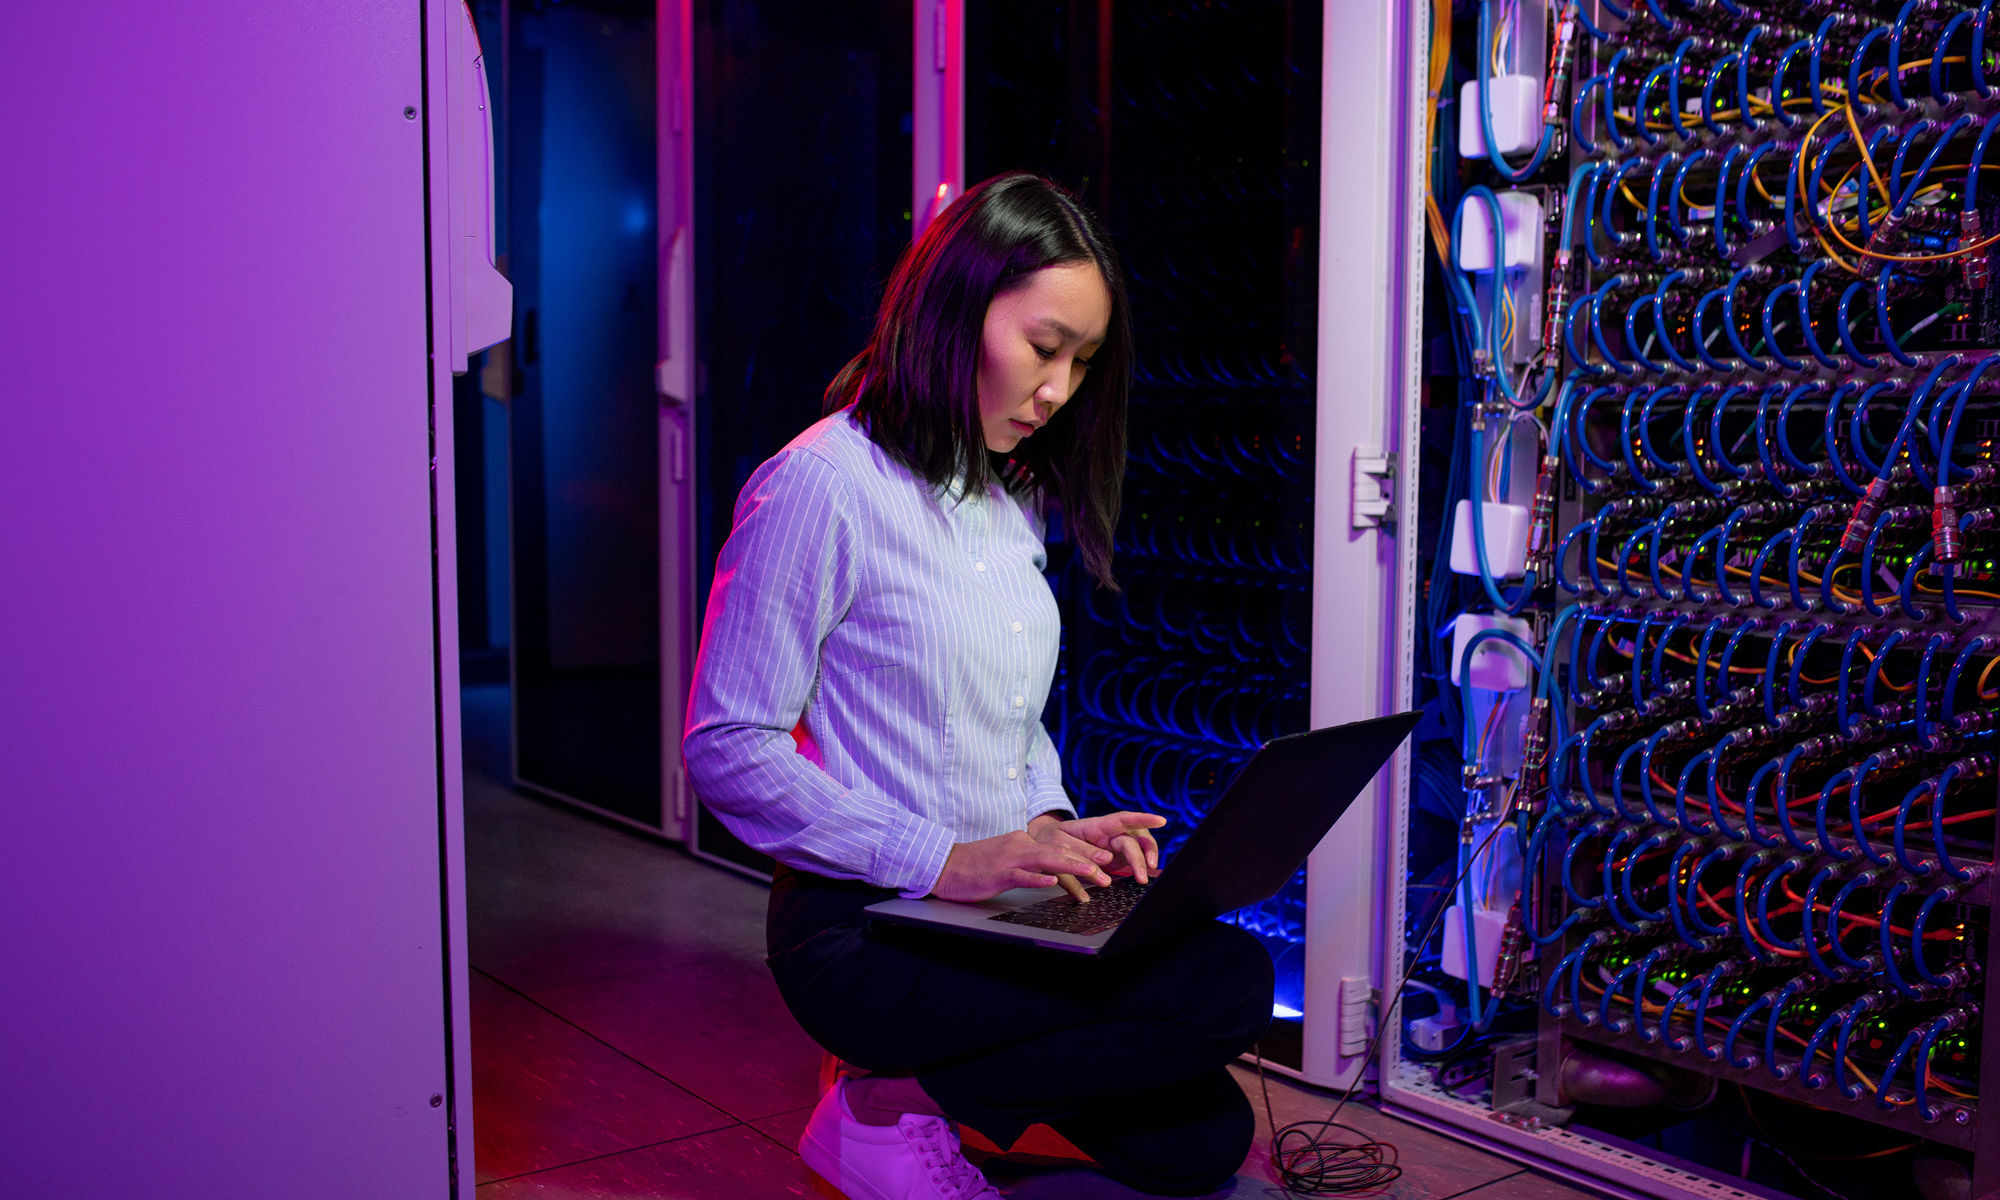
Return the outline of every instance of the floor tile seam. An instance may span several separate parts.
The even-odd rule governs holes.
[[[477,961],[472,961],[468,965],[521,995],[540,1003],[538,995],[575,987],[585,987],[617,982],[625,982],[649,975],[669,973],[687,964],[671,964],[598,977],[569,980],[544,986],[525,987],[507,982],[496,973],[497,968],[484,965]],[[743,961],[747,964],[756,960],[746,957]]]
[[[1528,1169],[1517,1164],[1515,1169],[1497,1177],[1482,1182],[1474,1186],[1436,1200],[1460,1200],[1460,1198],[1473,1196],[1480,1190],[1496,1184],[1528,1173]]]
[[[619,1156],[653,1149],[738,1128],[749,1128],[748,1122],[733,1120],[728,1124],[711,1129],[693,1132],[655,1142],[632,1146],[512,1175],[480,1181],[476,1186],[482,1188],[494,1184],[521,1180]]]
[[[548,1015],[641,1069],[728,1118],[732,1124],[744,1124],[753,1119],[736,1114],[693,1088],[675,1079],[627,1051],[544,1004],[532,996],[481,970],[479,974]]]

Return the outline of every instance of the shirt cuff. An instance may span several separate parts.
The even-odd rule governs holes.
[[[877,861],[878,877],[883,885],[897,888],[900,896],[906,899],[920,899],[934,892],[954,843],[950,832],[942,826],[921,818],[912,817],[909,827],[905,829],[893,861]]]

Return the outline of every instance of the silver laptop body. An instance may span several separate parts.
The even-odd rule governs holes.
[[[913,900],[894,898],[871,905],[864,911],[882,920],[1090,955],[1121,952],[1275,895],[1414,728],[1419,714],[1411,712],[1281,737],[1258,750],[1187,839],[1172,862],[1144,890],[1121,923],[1096,933],[1080,934],[1015,922],[1020,918],[1001,916],[1047,901],[1053,909],[1076,906],[1060,888],[1014,889],[986,901],[970,904],[928,898]],[[1115,880],[1112,888],[1134,889],[1131,881]]]

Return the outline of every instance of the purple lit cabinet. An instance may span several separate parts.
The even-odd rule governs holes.
[[[6,188],[0,191],[0,340],[6,364],[5,434],[0,434],[0,907],[0,1196],[58,1200],[132,1196],[414,1198],[471,1194],[455,601],[450,466],[450,372],[466,353],[505,333],[505,287],[484,263],[484,128],[471,30],[459,3],[361,0],[330,6],[213,0],[197,5],[42,4],[13,11],[0,50]]]

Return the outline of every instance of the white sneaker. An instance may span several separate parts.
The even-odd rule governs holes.
[[[806,1165],[853,1200],[999,1200],[1000,1194],[965,1157],[954,1124],[942,1118],[905,1113],[895,1126],[871,1126],[854,1118],[845,1098],[850,1079],[843,1077],[819,1100],[799,1144],[799,1153]]]

